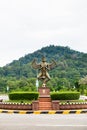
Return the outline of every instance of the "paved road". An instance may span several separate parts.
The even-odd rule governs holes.
[[[0,130],[87,130],[87,114],[77,114],[79,115],[75,114],[65,115],[60,114],[56,115],[58,114],[52,115],[44,114],[40,115],[30,114],[7,114],[1,113],[0,116]]]

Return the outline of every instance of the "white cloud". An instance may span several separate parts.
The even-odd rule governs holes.
[[[4,1],[0,1],[0,66],[7,64],[13,60],[17,59],[29,53],[34,52],[34,51],[50,44],[61,45],[66,46],[70,46],[72,49],[84,52],[87,52],[87,35],[86,37],[87,31],[87,1],[85,0],[14,0],[16,1],[10,0],[2,0]]]

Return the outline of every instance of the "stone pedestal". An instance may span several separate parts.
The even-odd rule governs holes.
[[[52,105],[50,95],[50,89],[46,87],[40,87],[38,91],[39,91],[39,110],[52,110]]]
[[[33,102],[32,105],[32,110],[59,110],[59,101],[51,101],[50,93],[50,89],[47,87],[41,87],[38,89],[39,95],[39,99],[38,100]]]

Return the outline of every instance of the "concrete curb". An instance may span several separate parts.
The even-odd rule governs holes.
[[[14,114],[12,113],[17,114],[87,114],[87,109],[85,110],[55,110],[57,111],[53,110],[47,110],[39,111],[41,110],[35,111],[26,111],[22,110],[24,111],[20,110],[1,110],[0,108],[0,113],[3,113]]]

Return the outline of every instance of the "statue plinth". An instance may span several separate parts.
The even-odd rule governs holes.
[[[38,89],[39,95],[39,110],[52,110],[52,104],[50,94],[50,89],[49,88],[45,86],[46,87],[41,87]]]
[[[50,89],[46,87],[40,87],[38,90],[39,94],[39,98],[42,97],[50,97]]]
[[[43,86],[38,89],[39,95],[39,99],[36,101],[34,101],[32,107],[33,105],[33,110],[59,110],[59,101],[55,100],[57,101],[52,100],[54,101],[51,100],[50,93],[50,89],[49,88],[45,86],[44,88]]]

